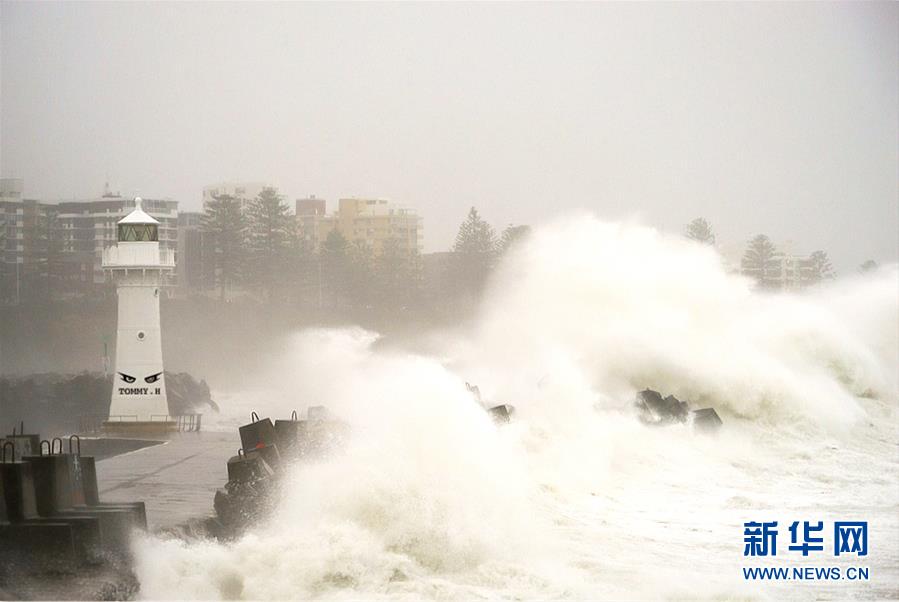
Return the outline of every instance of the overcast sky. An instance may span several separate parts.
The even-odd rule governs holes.
[[[469,5],[351,4],[18,3],[0,2],[2,29],[0,78],[0,170],[4,177],[24,177],[27,197],[51,200],[97,196],[107,176],[122,193],[176,198],[184,209],[199,209],[202,186],[223,180],[263,180],[275,184],[292,200],[312,193],[332,201],[342,196],[378,196],[416,207],[424,217],[427,251],[447,249],[471,204],[498,228],[510,223],[539,223],[557,214],[584,208],[609,219],[636,215],[645,222],[675,232],[696,215],[708,217],[722,242],[739,247],[754,233],[767,233],[777,242],[793,239],[797,251],[827,250],[841,272],[852,271],[865,258],[896,261],[899,226],[899,101],[897,95],[899,4],[483,4]]]

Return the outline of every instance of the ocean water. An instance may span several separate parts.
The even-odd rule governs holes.
[[[377,333],[354,328],[295,332],[283,357],[245,391],[217,392],[224,412],[205,434],[102,463],[100,471],[107,498],[144,496],[156,526],[210,511],[214,486],[224,483],[224,462],[238,441],[234,429],[254,409],[277,418],[312,405],[325,405],[351,428],[346,446],[327,459],[293,466],[272,518],[232,543],[150,534],[134,544],[142,596],[151,599],[297,599],[320,598],[491,599],[899,599],[899,417],[896,412],[899,359],[899,280],[894,266],[871,275],[847,278],[801,295],[762,295],[725,269],[714,251],[634,224],[611,224],[583,216],[549,224],[505,258],[472,327],[423,334],[411,345],[382,345]],[[647,386],[718,410],[726,425],[715,435],[699,435],[684,425],[653,429],[639,424],[632,407],[635,392]],[[869,567],[869,581],[764,582],[743,580],[743,566]],[[832,524],[839,519],[869,521],[868,556],[834,558]],[[743,522],[778,520],[778,556],[764,559],[744,557]],[[788,552],[791,521],[824,521],[825,552]],[[478,384],[486,400],[515,404],[516,422],[498,428],[466,392],[465,381]],[[164,461],[141,453],[186,457],[189,449],[204,449],[178,465],[152,473]]]

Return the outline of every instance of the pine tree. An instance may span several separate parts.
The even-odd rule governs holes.
[[[284,276],[288,268],[288,258],[296,233],[296,228],[286,203],[276,189],[266,187],[250,204],[248,210],[249,244],[252,269],[249,280],[261,286],[266,298],[271,300],[274,289],[279,286],[283,287]]]
[[[371,305],[374,281],[373,267],[374,263],[374,258],[372,250],[363,240],[357,240],[347,246],[347,277],[345,288],[348,299],[353,306],[366,308]]]
[[[420,307],[423,301],[424,289],[424,263],[422,257],[417,249],[413,249],[410,254],[406,257],[406,268],[404,282],[404,291],[405,305],[408,307]]]
[[[376,261],[376,278],[378,293],[377,297],[380,307],[388,309],[408,308],[415,305],[420,301],[422,280],[422,265],[420,255],[414,250],[410,253],[404,250],[397,239],[388,239],[384,244],[381,252]]]
[[[499,254],[504,254],[515,244],[527,238],[531,233],[531,227],[526,225],[513,226],[509,225],[503,232],[498,244],[498,250]]]
[[[475,294],[480,292],[494,264],[497,248],[497,242],[495,233],[492,227],[481,218],[476,208],[472,207],[466,219],[460,226],[453,249],[454,253],[454,270],[453,279],[457,287],[463,291]]]
[[[714,233],[709,223],[706,219],[700,217],[693,220],[686,226],[685,235],[688,239],[701,243],[701,244],[714,245],[716,241]]]
[[[320,300],[327,294],[332,304],[337,304],[341,299],[346,297],[348,290],[349,260],[349,242],[338,230],[333,229],[328,234],[319,251],[319,280]]]
[[[820,250],[812,253],[809,258],[810,267],[811,271],[810,278],[812,282],[819,282],[823,280],[834,279],[836,275],[826,252]]]
[[[239,281],[245,263],[247,252],[247,223],[241,207],[240,200],[228,195],[215,196],[207,205],[202,220],[202,228],[208,240],[215,277],[220,288],[220,298],[224,300],[227,292]]]
[[[308,249],[299,235],[292,237],[286,253],[286,267],[283,274],[285,288],[295,304],[300,304],[306,301],[306,294],[311,291],[314,284],[313,279],[313,273],[317,274],[317,261],[314,255]]]
[[[476,208],[472,206],[466,219],[461,225],[455,240],[453,251],[462,254],[485,256],[492,256],[496,248],[496,237],[493,228],[481,218]]]
[[[776,284],[774,277],[777,264],[775,256],[776,248],[767,236],[760,234],[751,240],[741,262],[742,273],[755,279],[762,288],[774,288]]]

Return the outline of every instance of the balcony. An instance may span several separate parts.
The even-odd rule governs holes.
[[[121,242],[117,245],[104,248],[102,256],[102,268],[107,269],[132,268],[152,268],[175,269],[175,253],[173,249],[160,249],[157,243],[133,242]]]

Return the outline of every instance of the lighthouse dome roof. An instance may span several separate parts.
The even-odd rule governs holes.
[[[157,220],[142,210],[142,199],[139,197],[135,197],[135,209],[122,219],[118,221],[118,224],[159,224],[158,220]]]

